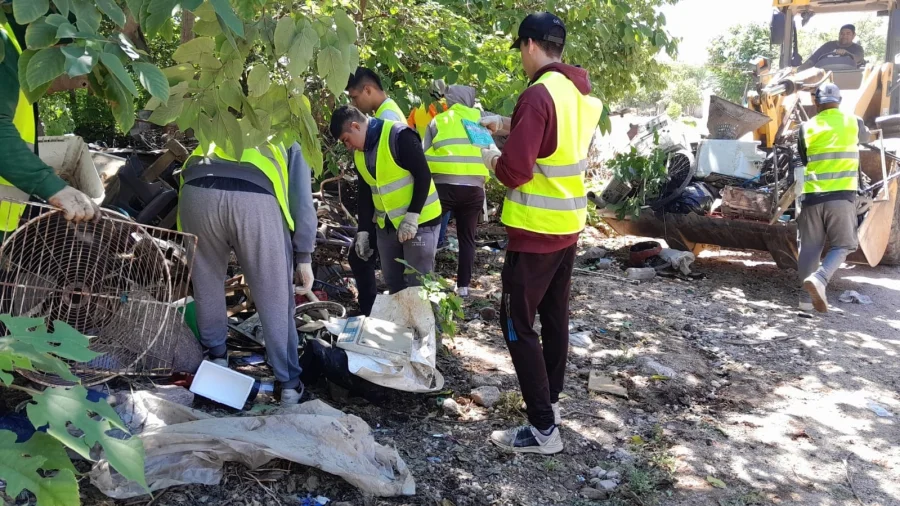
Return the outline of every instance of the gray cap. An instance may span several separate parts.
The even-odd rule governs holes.
[[[816,90],[815,99],[817,104],[821,105],[834,103],[837,104],[841,103],[841,95],[839,87],[833,83],[824,83]]]

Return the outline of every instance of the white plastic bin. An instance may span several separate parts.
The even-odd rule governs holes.
[[[752,179],[760,175],[761,169],[765,158],[763,154],[758,151],[759,141],[749,141],[708,139],[701,141],[698,151],[696,178],[703,179],[712,175],[724,176],[747,180]]]
[[[196,394],[236,409],[242,409],[252,389],[254,382],[254,378],[222,366],[217,365],[212,362],[204,360],[197,371],[191,386],[190,391]]]
[[[99,205],[103,202],[105,195],[105,190],[87,146],[81,137],[73,136],[51,136],[38,138],[39,146],[39,155],[42,161],[55,169],[58,175],[71,186],[83,192]]]

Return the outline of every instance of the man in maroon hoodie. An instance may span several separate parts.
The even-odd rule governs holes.
[[[482,124],[494,132],[509,135],[503,150],[483,149],[483,162],[508,189],[501,219],[506,226],[510,242],[502,273],[501,327],[515,367],[531,425],[493,433],[490,438],[494,444],[513,452],[552,454],[564,450],[558,427],[561,422],[558,400],[563,387],[568,349],[568,303],[571,278],[578,238],[586,219],[587,203],[584,175],[588,150],[602,112],[602,102],[589,95],[591,87],[586,70],[560,62],[566,35],[564,23],[552,13],[530,14],[520,25],[514,47],[520,50],[523,67],[530,80],[529,87],[520,95],[511,119],[492,116],[482,118]],[[540,314],[542,330],[540,337],[533,327],[536,312]]]

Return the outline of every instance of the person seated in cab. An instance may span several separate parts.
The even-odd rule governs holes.
[[[822,68],[829,65],[838,64],[852,64],[858,66],[864,63],[864,50],[862,46],[852,41],[856,38],[855,26],[850,23],[841,27],[837,41],[831,41],[824,44],[798,68],[801,70],[805,70],[809,68],[816,67]]]

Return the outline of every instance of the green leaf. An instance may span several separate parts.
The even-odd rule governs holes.
[[[119,27],[124,28],[126,21],[126,16],[123,10],[116,4],[115,0],[95,0],[96,6]]]
[[[7,493],[14,493],[13,498],[25,488],[35,494],[40,505],[70,505],[79,503],[78,487],[74,468],[62,444],[51,436],[41,432],[35,432],[26,442],[16,443],[16,433],[0,429],[0,478],[7,482]],[[59,471],[54,478],[43,478],[37,472],[37,468],[46,471]]]
[[[77,385],[70,388],[52,387],[33,397],[34,403],[27,406],[27,415],[35,427],[48,425],[47,433],[84,457],[90,459],[90,452],[94,445],[99,443],[102,447],[107,460],[123,477],[136,482],[147,488],[144,472],[144,451],[141,439],[134,436],[124,440],[109,435],[109,431],[115,428],[128,431],[121,420],[105,399],[95,402],[87,400],[87,391],[83,386]],[[84,434],[80,438],[71,434],[69,428],[78,429]]]
[[[116,55],[106,52],[100,53],[100,60],[106,67],[124,87],[129,92],[134,96],[138,96],[138,91],[131,77],[128,73],[121,61]]]
[[[71,38],[75,38],[77,36],[78,32],[75,26],[67,22],[60,24],[57,30],[56,35],[57,39]]]
[[[157,98],[165,104],[168,100],[170,91],[167,78],[157,66],[149,63],[139,62],[134,62],[130,65],[135,73],[136,73],[140,83],[152,96]]]
[[[216,13],[222,20],[227,27],[240,37],[244,37],[244,29],[242,21],[236,16],[228,0],[209,0],[214,8]]]
[[[66,58],[66,65],[65,69],[67,74],[71,77],[75,77],[88,74],[94,67],[100,53],[94,49],[87,47],[83,47],[75,45],[69,45],[62,48],[62,51]]]
[[[198,37],[182,45],[173,53],[172,58],[176,63],[188,63],[199,64],[200,58],[202,54],[206,53],[213,54],[215,47],[215,39],[207,37]]]
[[[186,9],[191,11],[195,11],[203,2],[203,0],[182,0],[182,9]]]
[[[336,96],[340,96],[343,92],[346,86],[350,71],[346,66],[341,52],[335,48],[330,46],[322,49],[319,53],[317,59],[317,67],[319,75],[325,79],[328,89]]]
[[[196,127],[201,106],[199,100],[188,100],[184,106],[183,111],[176,120],[176,123],[179,129],[183,131]]]
[[[712,476],[707,476],[706,480],[713,486],[719,488],[723,488],[721,489],[727,488],[727,485],[721,480]]]
[[[196,70],[192,65],[186,64],[179,64],[162,69],[163,74],[167,77],[169,85],[173,86],[182,82],[191,81],[196,74]]]
[[[36,20],[47,13],[49,9],[49,0],[13,0],[13,12],[16,23],[24,26]]]
[[[296,32],[296,26],[294,20],[289,16],[284,16],[278,20],[275,30],[274,39],[275,55],[279,57],[285,54],[291,48],[291,44],[294,39]]]
[[[181,94],[176,93],[169,96],[167,103],[156,108],[148,119],[152,123],[162,126],[166,126],[176,120],[180,115],[184,106],[184,100]],[[183,83],[179,86],[187,84]]]
[[[64,447],[60,442],[51,436],[43,432],[34,432],[28,440],[16,444],[16,448],[24,455],[41,456],[46,459],[40,467],[45,471],[69,470],[76,474],[77,472]],[[5,431],[0,431],[0,447],[4,447],[9,440],[3,441]],[[11,440],[15,441],[15,434]]]
[[[49,83],[64,72],[65,58],[59,47],[54,47],[40,50],[33,54],[27,64],[25,75],[25,81],[29,89],[35,90],[44,84]]]
[[[355,43],[357,38],[357,29],[356,24],[347,14],[343,9],[335,9],[333,17],[340,42],[345,45]]]
[[[350,44],[342,53],[347,61],[347,67],[351,72],[359,66],[360,62],[360,58],[359,51],[358,47],[354,44]]]
[[[300,135],[300,144],[305,159],[309,164],[317,176],[322,172],[324,163],[322,150],[318,134],[318,129],[314,118],[312,115],[309,100],[303,95],[291,97],[290,101],[299,101]]]
[[[0,38],[0,63],[4,62],[5,56],[5,42],[3,38]]]
[[[44,19],[40,19],[30,24],[26,27],[25,39],[27,47],[31,49],[36,49],[49,47],[55,44],[58,40],[56,36],[57,28]]]
[[[147,6],[147,17],[141,21],[142,27],[145,32],[145,36],[152,37],[156,35],[164,25],[172,19],[178,0],[150,0]]]
[[[64,23],[68,22],[67,18],[59,14],[54,13],[47,16],[46,21],[49,24],[55,27],[58,27]]]
[[[120,33],[116,36],[119,42],[119,47],[130,59],[135,60],[140,59],[141,55],[137,49],[128,37],[124,33]]]
[[[77,26],[80,31],[96,34],[99,30],[102,19],[101,15],[92,2],[88,0],[73,0],[72,8],[75,13],[77,20]]]
[[[53,3],[56,7],[59,13],[62,17],[67,18],[69,14],[70,10],[70,0],[53,0]]]
[[[256,63],[251,70],[247,79],[248,95],[250,96],[261,97],[268,91],[271,84],[268,67],[260,63]]]
[[[226,151],[236,158],[240,158],[244,149],[244,142],[242,130],[236,118],[229,111],[221,111],[217,116],[217,120],[221,119],[225,128],[227,139],[227,146]]]
[[[210,3],[204,3],[193,11],[196,17],[193,32],[199,36],[204,36],[215,37],[223,33],[223,31],[215,13],[215,11]]]
[[[225,105],[239,112],[241,111],[243,103],[243,93],[238,82],[234,80],[226,79],[221,84],[218,89],[218,99]]]
[[[109,74],[105,74],[102,89],[104,93],[104,97],[110,103],[110,107],[118,125],[121,130],[127,132],[132,128],[135,119],[134,96],[124,86],[120,80]],[[89,78],[94,75],[92,73]]]

